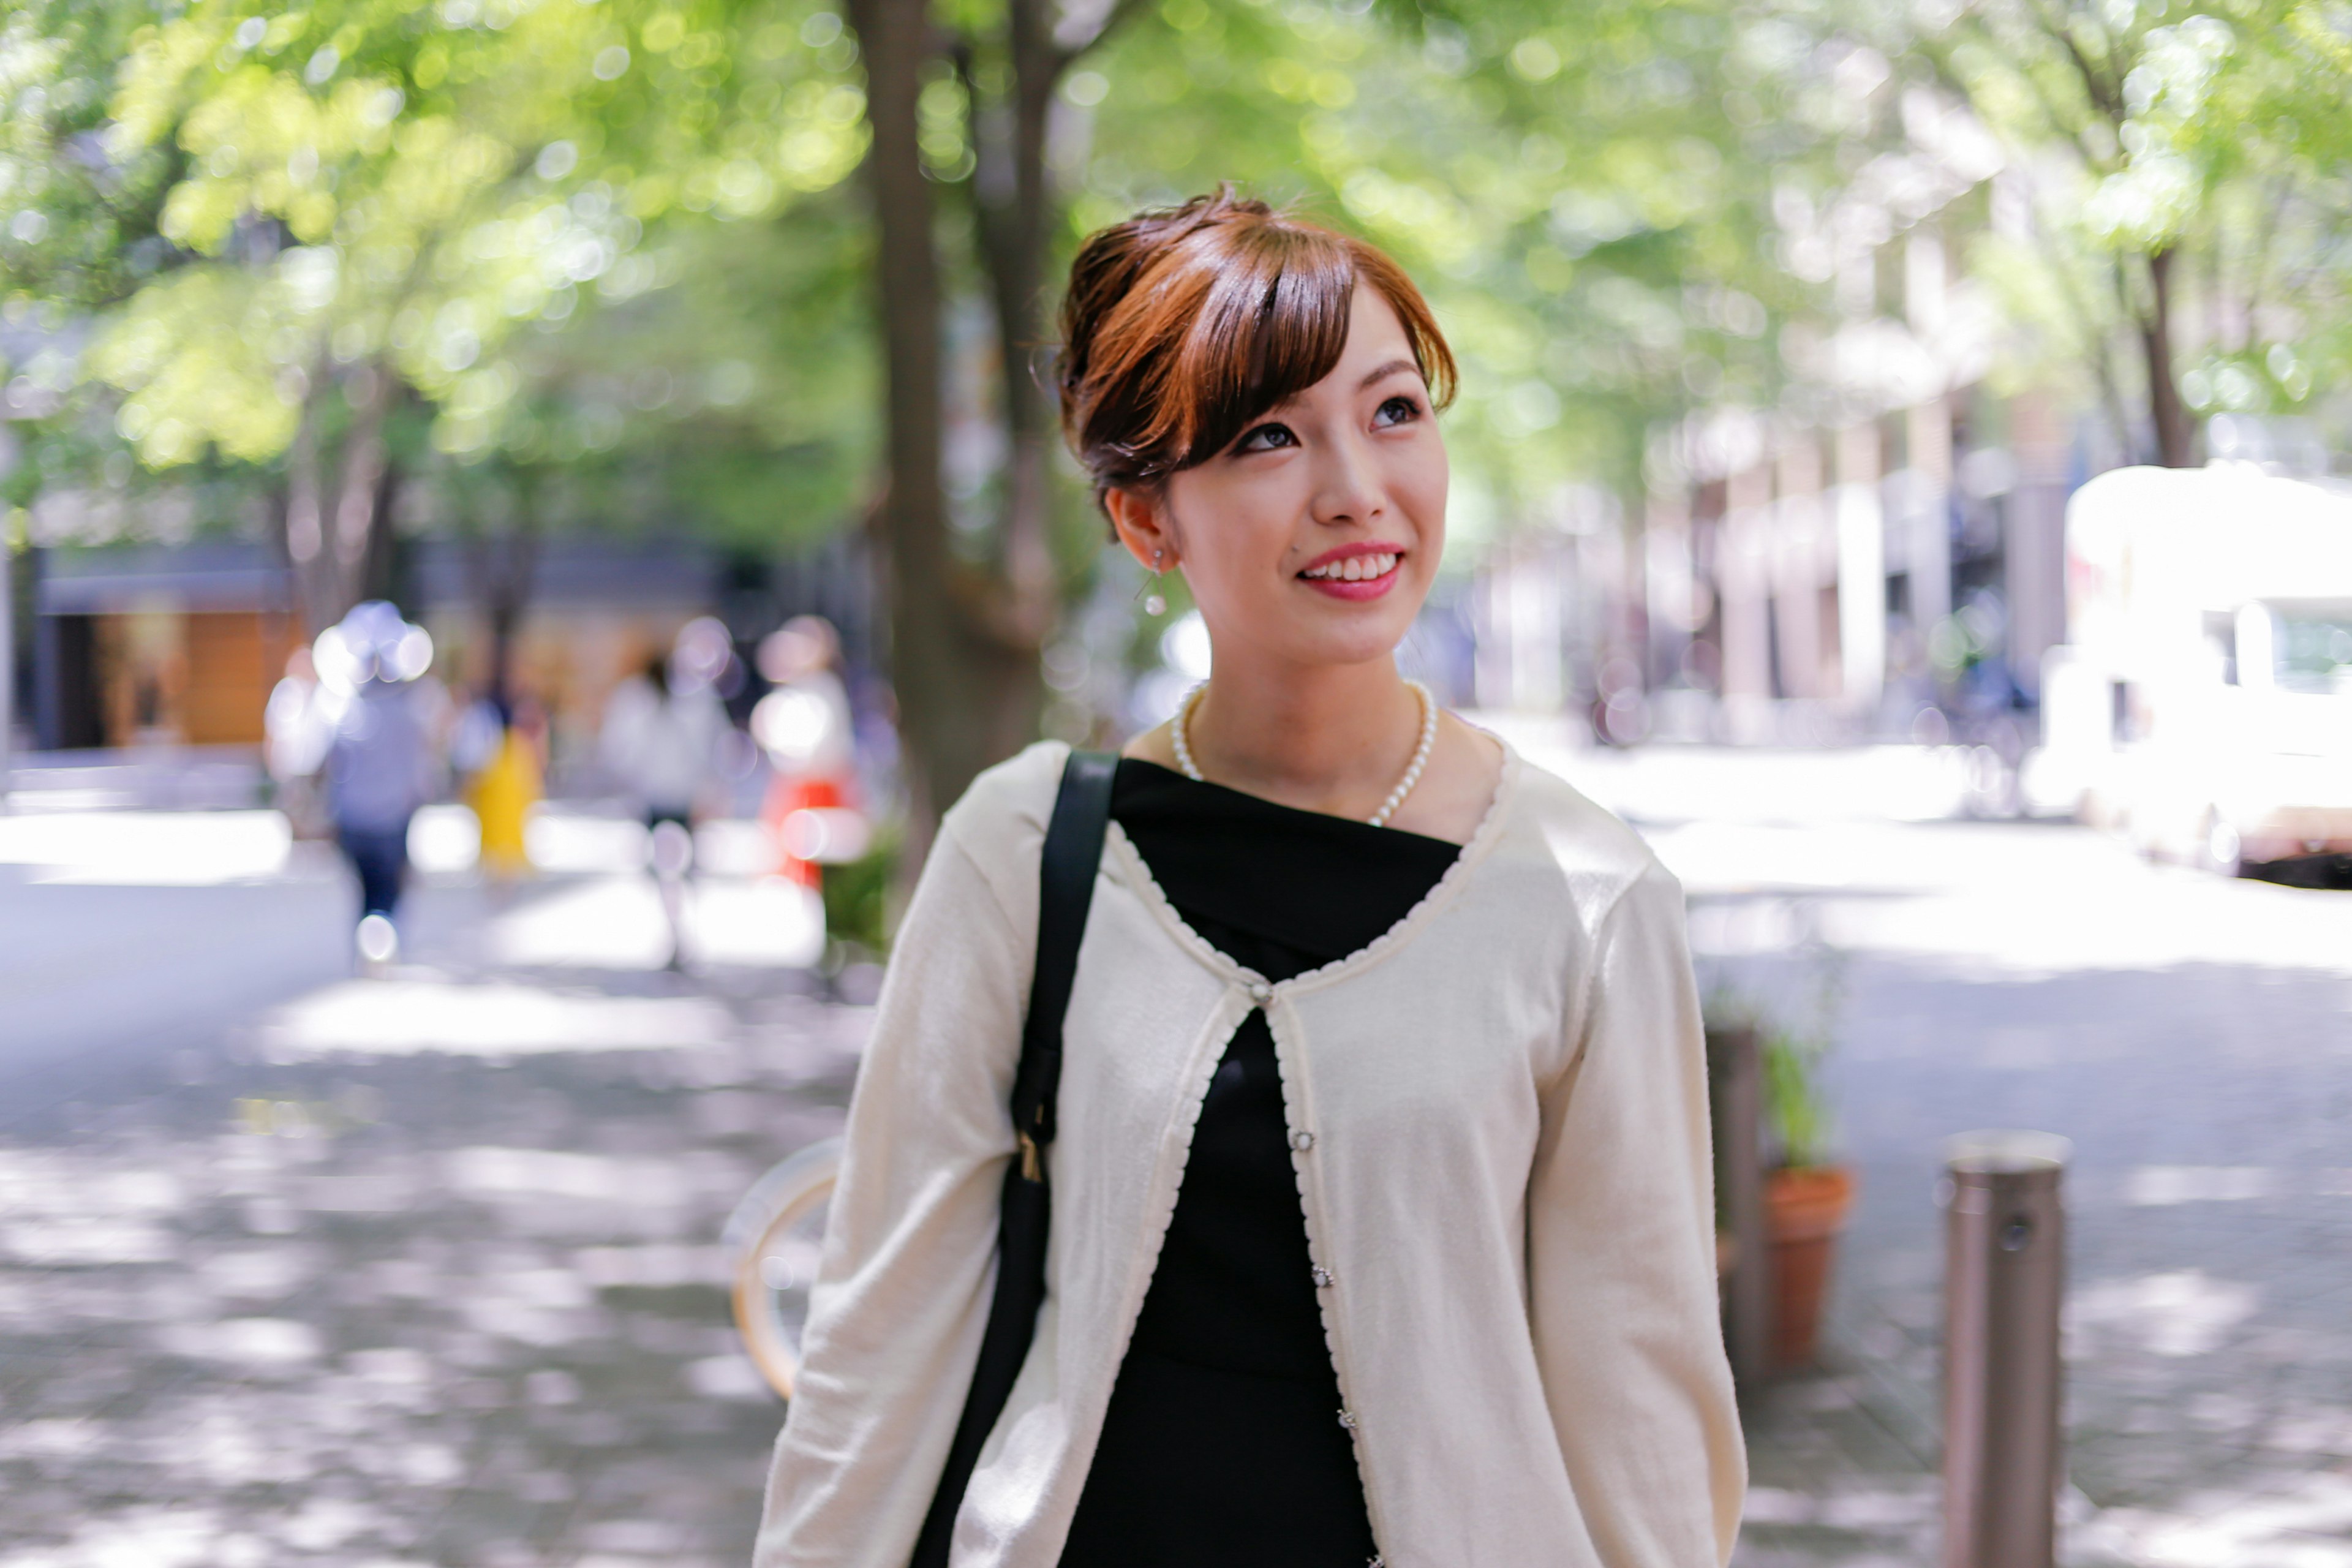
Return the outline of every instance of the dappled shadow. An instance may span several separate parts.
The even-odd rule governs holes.
[[[491,1050],[378,1049],[350,1037],[289,1049],[284,1020],[345,1005],[353,1019],[419,1006],[454,1022],[483,1008],[478,987],[444,984],[462,1005],[429,1002],[430,980],[310,997],[227,1047],[123,1068],[75,1119],[16,1129],[0,1162],[0,1398],[10,1416],[0,1442],[0,1563],[263,1565],[299,1562],[576,1563],[593,1555],[686,1565],[744,1561],[779,1407],[735,1345],[717,1237],[727,1213],[769,1163],[839,1129],[866,1016],[814,1000],[799,976],[776,973],[639,1003],[696,1006],[698,1025],[667,1039],[614,1038],[591,1053],[519,1016]],[[511,975],[500,982],[521,994],[553,994]]]

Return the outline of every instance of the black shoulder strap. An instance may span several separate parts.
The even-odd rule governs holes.
[[[1045,1297],[1050,1198],[1041,1151],[1055,1138],[1056,1100],[1063,1053],[1063,1026],[1107,830],[1117,757],[1073,751],[1066,766],[1041,855],[1039,925],[1034,969],[1012,1104],[1020,1156],[1006,1172],[1001,1201],[999,1265],[990,1312],[969,1392],[942,1473],[911,1559],[912,1568],[947,1568],[954,1521],[979,1455],[1006,1403],[1034,1338],[1036,1315]]]
[[[1024,1175],[1042,1181],[1038,1153],[1055,1137],[1065,1017],[1108,826],[1117,758],[1113,754],[1073,752],[1066,764],[1041,854],[1039,922],[1034,974],[1013,1101],[1013,1124],[1022,1142]]]

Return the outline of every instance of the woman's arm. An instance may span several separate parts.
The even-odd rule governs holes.
[[[994,1266],[1001,1182],[1014,1144],[1008,1105],[1034,951],[1034,910],[1009,910],[960,841],[952,815],[935,844],[903,924],[851,1106],[844,1166],[832,1206],[795,1394],[775,1452],[754,1563],[771,1568],[904,1568],[937,1485],[978,1353]]]
[[[1704,1039],[1677,883],[1654,864],[1621,896],[1600,927],[1575,1058],[1548,1092],[1528,1201],[1530,1321],[1555,1428],[1591,1537],[1608,1568],[1698,1568],[1728,1561],[1746,1487],[1745,1455],[1719,1325]]]

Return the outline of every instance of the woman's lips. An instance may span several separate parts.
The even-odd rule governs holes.
[[[1359,571],[1377,570],[1377,574],[1349,578],[1341,576],[1298,574],[1298,581],[1334,598],[1360,602],[1381,598],[1395,585],[1403,556],[1402,552],[1388,552],[1374,555],[1359,555],[1318,570],[1334,573],[1351,567]]]

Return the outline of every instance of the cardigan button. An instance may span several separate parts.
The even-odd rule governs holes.
[[[1311,1270],[1313,1283],[1318,1289],[1325,1289],[1330,1287],[1334,1280],[1334,1277],[1329,1270],[1320,1266],[1314,1266]]]
[[[1292,1147],[1296,1150],[1302,1152],[1311,1150],[1315,1142],[1315,1135],[1310,1131],[1302,1130],[1293,1133],[1290,1140]]]
[[[1345,1429],[1352,1431],[1358,1428],[1358,1419],[1349,1410],[1343,1408],[1338,1412],[1339,1424]]]
[[[1273,992],[1269,985],[1263,984],[1252,984],[1248,989],[1248,993],[1253,1001],[1262,1006],[1270,1001]]]

